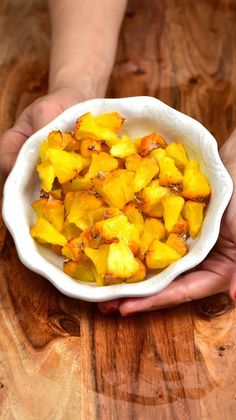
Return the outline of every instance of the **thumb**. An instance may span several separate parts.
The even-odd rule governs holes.
[[[18,119],[13,127],[5,132],[0,139],[0,172],[4,174],[8,174],[12,168],[16,159],[18,153],[20,149],[29,136],[33,133],[33,129],[31,121],[30,113],[28,108],[26,108]]]

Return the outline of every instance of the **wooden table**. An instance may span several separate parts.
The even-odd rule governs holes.
[[[19,260],[12,240],[2,224],[0,231],[0,388],[1,420],[53,419],[122,419],[188,419],[231,420],[236,418],[236,359],[235,354],[236,310],[227,295],[223,294],[176,308],[124,319],[119,316],[102,316],[93,304],[88,304],[63,296],[47,281],[23,267]],[[120,38],[116,62],[107,96],[152,95],[198,119],[213,133],[221,145],[236,124],[236,0],[132,0],[129,5]],[[0,6],[0,127],[2,132],[9,127],[23,108],[46,91],[49,47],[49,23],[46,3],[41,0],[2,0]]]

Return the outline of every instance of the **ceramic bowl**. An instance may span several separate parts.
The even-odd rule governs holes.
[[[63,293],[69,296],[92,302],[106,301],[114,298],[147,296],[158,292],[164,288],[180,274],[198,265],[207,255],[217,240],[222,216],[232,194],[233,187],[231,179],[219,157],[216,140],[200,123],[186,115],[177,111],[158,100],[150,97],[132,97],[117,99],[96,99],[77,104],[64,112],[54,120],[31,136],[21,149],[14,167],[5,184],[3,206],[3,218],[14,239],[20,259],[27,267],[48,279],[51,283]],[[211,186],[212,194],[200,234],[196,240],[189,240],[189,253],[185,256],[158,274],[148,276],[146,280],[139,283],[114,285],[103,287],[98,287],[94,284],[75,281],[62,271],[63,259],[57,256],[48,249],[38,244],[30,237],[29,230],[35,218],[30,204],[39,196],[39,184],[36,173],[35,168],[39,160],[39,144],[53,130],[73,130],[76,118],[89,111],[95,114],[114,111],[121,113],[126,118],[125,131],[133,137],[145,135],[153,131],[159,132],[167,141],[180,140],[184,145],[190,158],[197,159]]]

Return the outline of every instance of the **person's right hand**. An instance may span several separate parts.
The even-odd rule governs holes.
[[[82,90],[67,88],[63,88],[51,93],[50,93],[36,100],[24,110],[11,129],[7,130],[0,138],[0,172],[7,174],[11,169],[16,159],[18,153],[23,144],[27,139],[30,136],[36,131],[56,117],[67,108],[82,100],[89,99],[89,95],[82,92]]]

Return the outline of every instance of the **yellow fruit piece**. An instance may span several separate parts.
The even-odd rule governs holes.
[[[80,236],[81,232],[81,231],[74,223],[70,223],[66,220],[64,224],[63,230],[62,234],[66,237],[67,241],[70,241]]]
[[[51,245],[51,249],[56,255],[61,256],[62,256],[61,249],[62,251],[62,247],[59,245]]]
[[[114,130],[111,129],[98,124],[94,116],[90,113],[86,113],[76,120],[75,137],[77,139],[90,138],[100,140],[104,140],[109,143],[109,145],[116,143],[118,139],[117,135]]]
[[[167,157],[166,149],[163,149],[159,148],[154,150],[150,153],[150,157],[154,158],[158,164],[159,166],[160,164],[160,162],[163,158]]]
[[[127,216],[129,223],[133,224],[137,229],[140,233],[142,231],[144,226],[144,222],[143,217],[140,211],[132,204],[129,204],[123,208],[123,211],[126,216]]]
[[[52,188],[53,183],[55,178],[55,172],[53,167],[50,162],[44,161],[46,162],[40,163],[42,164],[37,165],[37,171],[41,182],[41,186],[44,191],[49,192]]]
[[[49,160],[53,166],[55,174],[58,179],[60,184],[62,184],[70,180],[76,176],[76,174],[80,172],[83,167],[83,158],[77,154],[72,152],[68,152],[57,149],[50,148],[48,151],[48,156]]]
[[[92,184],[90,179],[86,177],[83,177],[78,175],[71,181],[69,181],[61,185],[63,193],[65,194],[69,192],[76,191],[74,192],[79,191],[90,188]]]
[[[86,192],[78,192],[74,194],[73,200],[71,204],[69,213],[67,219],[70,223],[74,223],[76,226],[82,230],[86,229],[91,223],[91,213],[99,209],[103,206],[103,202],[101,199],[90,193],[85,191]]]
[[[146,273],[146,269],[145,265],[141,262],[139,258],[135,258],[135,259],[139,266],[138,270],[133,274],[134,275],[130,277],[125,281],[128,283],[132,283],[139,282],[145,279]]]
[[[73,137],[71,134],[72,133],[62,133],[62,132],[58,130],[59,131],[53,130],[48,136],[48,147],[50,148],[61,149],[61,150],[65,149],[68,144],[75,139]]]
[[[69,192],[65,194],[64,202],[66,217],[69,214],[71,207],[73,201],[75,196],[76,192]]]
[[[152,178],[158,174],[159,170],[159,168],[157,164],[154,159],[150,158],[143,158],[141,161],[135,174],[134,183],[134,192],[138,192],[148,185]]]
[[[153,180],[148,186],[144,188],[141,194],[142,207],[142,211],[152,217],[156,217],[161,218],[163,215],[163,210],[162,199],[167,196],[171,194],[171,192],[169,188],[160,186],[159,181],[160,180]]]
[[[186,241],[180,235],[174,234],[170,234],[166,242],[166,244],[172,248],[182,256],[186,255],[186,254],[188,251],[188,247]]]
[[[71,260],[77,262],[82,258],[84,247],[84,243],[82,235],[80,235],[80,236],[68,242],[67,243],[62,249],[62,255]]]
[[[50,223],[44,219],[42,218],[38,218],[35,223],[33,227],[30,230],[30,232],[31,236],[37,240],[41,241],[55,245],[59,245],[64,246],[67,242],[65,237]]]
[[[108,261],[108,273],[114,277],[123,279],[128,278],[135,274],[139,270],[139,265],[125,241],[121,239],[118,243],[112,243],[109,248]]]
[[[125,158],[130,155],[134,155],[137,151],[135,143],[126,135],[123,135],[119,141],[111,147],[110,152],[110,153],[113,157],[124,158]]]
[[[32,203],[32,207],[36,213],[38,217],[43,218],[44,218],[48,221],[60,232],[63,230],[64,222],[64,206],[61,200],[49,199],[49,200],[42,198]]]
[[[65,263],[64,264],[63,270],[66,274],[75,279],[80,281],[89,282],[95,282],[96,278],[96,271],[94,266],[92,262],[87,257],[82,259],[78,262],[69,261]]]
[[[196,238],[200,231],[202,225],[203,219],[203,212],[205,205],[205,203],[191,201],[187,201],[184,206],[183,211],[183,216],[187,221],[189,225],[189,230],[190,236],[194,239]]]
[[[166,231],[164,225],[160,220],[152,218],[147,218],[145,221],[144,225],[143,232],[140,238],[140,249],[143,254],[145,254],[153,240],[156,239],[161,240],[165,240],[166,236]]]
[[[147,252],[146,257],[146,263],[149,269],[163,269],[165,268],[174,262],[181,258],[181,255],[172,248],[166,244],[158,240],[154,240],[151,244]]]
[[[139,147],[139,153],[142,157],[146,157],[149,154],[155,149],[161,148],[164,149],[167,145],[163,137],[155,133],[152,133],[142,138]]]
[[[139,243],[139,232],[135,225],[128,222],[128,218],[123,214],[119,214],[115,216],[101,221],[100,221],[95,224],[95,228],[101,233],[102,237],[109,241],[113,241],[115,239],[124,239],[127,243],[132,242]]]
[[[48,160],[47,152],[48,150],[48,141],[47,139],[45,140],[40,144],[39,151],[40,158],[42,162],[44,162]]]
[[[108,113],[102,114],[96,117],[95,120],[98,125],[105,127],[110,129],[116,133],[118,133],[121,129],[124,123],[125,119],[119,113],[115,112],[110,112],[112,113]]]
[[[206,178],[201,171],[199,165],[197,161],[192,160],[186,165],[183,180],[183,190],[182,194],[184,198],[192,200],[208,199],[211,193],[210,186]]]
[[[183,179],[183,176],[176,166],[174,160],[168,157],[165,157],[159,161],[160,171],[159,177],[160,185],[168,187],[169,186],[177,185],[182,183]]]
[[[102,150],[101,141],[96,140],[92,139],[85,139],[81,141],[80,152],[81,155],[86,158],[92,156],[93,153],[100,153]]]
[[[172,158],[175,162],[176,165],[180,167],[185,167],[185,166],[188,162],[186,151],[182,143],[176,142],[172,142],[165,148],[168,157]]]
[[[97,176],[98,174],[103,173],[101,174],[115,170],[118,166],[118,161],[109,154],[105,152],[101,152],[101,153],[92,155],[92,161],[88,172],[86,176],[88,178],[93,178]]]
[[[125,166],[127,170],[135,172],[137,171],[140,164],[142,158],[137,154],[132,155],[127,157],[125,162]]]
[[[50,192],[51,196],[55,199],[61,200],[62,196],[62,191],[59,187],[58,189],[51,190]]]
[[[93,185],[95,189],[102,197],[109,206],[118,208],[120,209],[124,207],[126,203],[132,200],[134,195],[133,184],[134,177],[134,173],[126,170],[118,169],[112,173],[108,173],[104,179],[98,179],[94,180]]]
[[[174,233],[178,234],[178,235],[187,237],[188,235],[189,229],[188,222],[186,220],[185,221],[181,215],[180,216],[177,222],[171,232]]]
[[[185,202],[183,198],[179,196],[173,196],[166,197],[162,200],[163,206],[163,215],[165,227],[168,232],[171,232],[178,220],[182,210]]]
[[[90,258],[94,265],[96,269],[98,276],[97,274],[96,281],[97,285],[101,286],[105,285],[104,276],[108,271],[108,263],[109,245],[103,245],[96,249],[95,249],[87,247],[84,251],[86,255]]]

